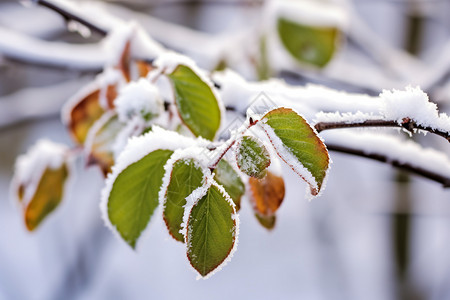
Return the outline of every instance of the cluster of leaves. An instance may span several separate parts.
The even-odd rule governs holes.
[[[307,181],[313,195],[318,194],[325,178],[329,163],[329,158],[325,146],[305,120],[292,110],[285,108],[274,108],[256,120],[252,118],[226,141],[213,148],[209,147],[210,143],[201,137],[195,139],[181,136],[177,133],[164,130],[157,127],[145,135],[132,139],[120,156],[103,192],[103,199],[104,216],[113,229],[133,248],[147,226],[157,206],[161,204],[163,208],[163,217],[172,238],[187,244],[187,255],[191,264],[201,276],[206,276],[219,267],[235,249],[238,229],[238,218],[236,212],[240,205],[240,199],[244,192],[243,178],[249,178],[249,184],[251,189],[250,198],[259,221],[268,228],[273,227],[275,214],[284,197],[284,184],[281,177],[267,170],[272,158],[262,140],[256,136],[250,128],[261,124],[271,141],[270,145],[276,153]],[[224,158],[227,152],[234,152],[230,159]],[[143,147],[147,150],[137,153],[136,149]],[[235,162],[238,168],[231,166]],[[189,100],[185,97],[182,102]]]
[[[99,166],[107,178],[102,195],[103,216],[113,231],[134,249],[158,205],[162,206],[163,217],[170,235],[176,240],[186,244],[189,261],[202,277],[206,277],[221,266],[236,248],[239,228],[238,210],[247,185],[250,189],[248,195],[258,221],[267,228],[274,228],[276,212],[284,197],[284,182],[277,170],[270,167],[274,152],[308,183],[312,195],[318,195],[330,164],[326,147],[313,128],[296,111],[281,107],[269,109],[264,114],[248,116],[247,121],[225,141],[215,140],[221,126],[226,123],[223,119],[225,112],[215,86],[190,60],[173,54],[156,60],[153,64],[141,61],[132,60],[129,53],[130,40],[124,46],[120,59],[112,69],[114,76],[105,76],[75,96],[64,109],[64,119],[77,148],[83,148],[88,164]],[[25,218],[28,229],[33,230],[56,207],[63,197],[63,190],[69,171],[68,160],[54,170],[49,165],[31,182],[16,174],[14,191],[20,201],[26,189],[33,199],[25,212]],[[160,87],[156,84],[163,77],[171,83],[172,97],[162,104]],[[140,84],[150,92],[137,88],[129,96],[124,93]],[[266,138],[258,136],[252,128],[260,127]],[[128,101],[136,101],[138,105],[129,105]],[[67,150],[66,157],[75,152]],[[148,111],[148,107],[158,107]]]

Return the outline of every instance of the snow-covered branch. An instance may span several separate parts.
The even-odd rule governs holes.
[[[411,133],[415,133],[417,131],[424,131],[432,133],[445,138],[450,142],[450,133],[446,131],[435,129],[429,126],[425,126],[417,124],[412,120],[408,118],[404,118],[401,123],[393,120],[382,120],[378,119],[355,122],[319,122],[315,124],[315,129],[320,133],[321,131],[333,129],[352,128],[358,128],[365,127],[363,128],[376,127],[387,127],[402,128],[406,130]]]
[[[77,15],[72,13],[68,10],[59,5],[57,5],[51,1],[43,0],[36,0],[36,3],[40,5],[48,8],[56,12],[62,16],[66,21],[73,21],[77,22],[95,32],[99,33],[99,34],[104,36],[109,32],[105,29]]]
[[[427,95],[417,88],[408,87],[404,90],[385,91],[378,97],[340,92],[320,86],[309,85],[305,87],[295,86],[290,86],[281,81],[274,79],[263,82],[248,82],[233,72],[227,71],[213,76],[221,87],[220,91],[223,100],[227,106],[245,116],[248,107],[257,106],[268,106],[272,105],[290,107],[295,109],[311,122],[318,124],[318,131],[323,131],[322,135],[329,150],[374,159],[400,167],[448,186],[450,177],[450,161],[446,155],[436,150],[424,149],[412,140],[408,141],[401,140],[393,136],[386,136],[382,134],[361,133],[343,130],[339,131],[324,131],[335,126],[339,128],[360,127],[384,127],[388,126],[404,128],[410,131],[419,130],[428,131],[448,139],[450,128],[449,117],[443,113],[439,113],[435,104],[429,101]],[[341,113],[323,113],[337,110]]]

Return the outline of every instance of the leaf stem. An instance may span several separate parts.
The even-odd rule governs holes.
[[[245,127],[243,126],[237,130],[235,134],[231,134],[233,135],[226,141],[221,145],[217,147],[211,149],[211,151],[215,151],[220,148],[222,147],[222,148],[217,157],[209,166],[209,169],[213,172],[215,168],[216,168],[220,161],[236,142],[238,138],[240,138],[247,130],[253,126],[259,121],[254,121],[250,116],[249,120],[249,124]]]

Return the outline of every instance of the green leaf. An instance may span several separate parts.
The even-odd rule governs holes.
[[[336,46],[339,34],[339,29],[332,27],[314,27],[300,24],[281,18],[277,21],[277,30],[282,43],[287,50],[297,61],[319,67],[323,67],[328,64],[336,50]]]
[[[257,213],[255,213],[255,216],[259,223],[264,227],[269,230],[271,230],[275,227],[276,221],[276,217],[275,215],[269,216],[264,216]]]
[[[105,176],[111,171],[111,168],[114,163],[114,157],[113,146],[120,131],[125,126],[118,120],[117,115],[111,114],[109,115],[104,115],[91,129],[86,142],[89,152],[88,163],[90,165],[95,164],[100,167]]]
[[[224,59],[220,59],[216,66],[213,69],[214,72],[217,72],[225,70],[227,68],[227,64],[226,59],[222,58]]]
[[[187,256],[192,266],[204,277],[220,266],[230,254],[233,249],[235,243],[237,231],[235,217],[234,219],[235,211],[232,205],[227,199],[228,195],[224,195],[217,186],[211,185],[204,196],[196,202],[191,210],[187,226]]]
[[[249,176],[254,177],[260,179],[264,177],[267,173],[266,169],[270,164],[270,156],[266,148],[260,141],[253,137],[248,136],[244,136],[238,143],[236,154],[237,163],[241,171]]]
[[[164,220],[171,236],[178,241],[184,242],[184,236],[180,233],[181,225],[183,221],[184,211],[184,207],[186,204],[186,197],[190,195],[193,191],[202,185],[203,173],[200,167],[196,166],[195,162],[192,158],[188,160],[179,160],[174,163],[170,177],[170,181],[167,188],[165,195],[164,207],[163,214]]]
[[[219,184],[223,186],[226,191],[232,199],[236,207],[236,210],[239,211],[240,209],[241,198],[245,192],[245,186],[241,178],[237,172],[233,168],[225,159],[221,159],[217,167],[214,171],[214,178]]]
[[[269,137],[278,155],[301,177],[310,185],[312,195],[317,195],[321,188],[329,166],[329,158],[327,148],[308,123],[302,117],[292,110],[287,108],[277,108],[266,113],[258,124],[262,125]]]
[[[138,161],[130,165],[119,174],[114,182],[110,193],[108,199],[107,207],[108,217],[111,222],[117,229],[122,238],[134,249],[137,241],[149,222],[152,215],[159,202],[158,195],[161,186],[164,173],[164,166],[171,155],[173,151],[160,149],[151,152]]]
[[[64,187],[66,181],[69,173],[67,165],[63,164],[60,168],[56,169],[47,168],[44,172],[38,184],[36,191],[25,209],[25,222],[26,226],[29,231],[36,229],[41,222],[59,205],[63,197]],[[19,188],[19,194],[24,190],[23,186]]]
[[[220,125],[221,117],[221,113],[218,102],[210,86],[205,82],[191,69],[184,65],[179,65],[172,73],[168,75],[174,87],[176,105],[180,116],[182,120],[195,136],[199,136],[211,140],[215,137],[217,131]]]

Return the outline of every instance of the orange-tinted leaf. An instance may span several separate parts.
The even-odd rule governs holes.
[[[104,112],[104,110],[100,104],[99,100],[100,94],[100,90],[96,90],[87,96],[79,101],[70,111],[68,126],[71,135],[74,141],[78,144],[84,144],[89,130],[91,128],[95,121],[99,119]]]
[[[40,180],[35,193],[26,207],[24,213],[25,222],[27,229],[31,231],[35,229],[47,215],[55,209],[62,200],[65,182],[68,176],[68,168],[66,164],[63,164],[61,168],[55,169],[46,168]],[[20,193],[20,187],[19,189],[19,195]]]
[[[272,173],[268,171],[266,176],[262,179],[258,179],[251,177],[249,179],[249,183],[251,191],[250,196],[250,200],[252,204],[254,211],[261,216],[273,216],[280,206],[284,198],[285,192],[285,187],[283,178]]]
[[[79,100],[71,109],[69,113],[68,126],[69,131],[75,143],[80,144],[80,145],[85,143],[89,131],[94,124],[105,112],[105,110],[114,108],[114,101],[117,96],[117,89],[116,85],[108,85],[105,90],[96,89],[85,97]],[[102,103],[100,97],[105,97]]]
[[[138,74],[139,77],[146,77],[148,73],[154,69],[154,67],[149,63],[145,61],[137,60],[136,63]]]

